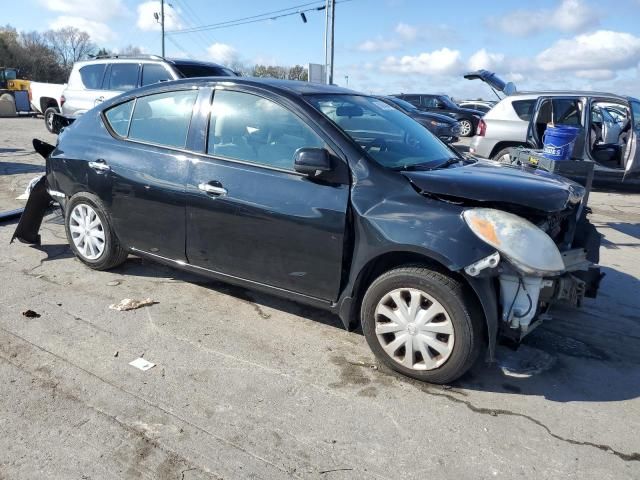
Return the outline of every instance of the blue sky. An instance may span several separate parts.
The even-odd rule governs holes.
[[[481,83],[462,79],[462,73],[472,68],[489,68],[515,83],[520,89],[561,88],[595,89],[640,96],[640,0],[617,0],[613,2],[586,0],[552,0],[511,2],[494,0],[448,2],[420,0],[338,0],[336,16],[335,82],[344,85],[348,74],[350,87],[365,91],[384,93],[417,91],[447,93],[459,97],[492,97],[492,93]],[[265,63],[287,65],[323,62],[324,12],[307,12],[307,24],[297,15],[268,21],[187,34],[170,34],[167,41],[167,55],[215,60],[221,62]],[[135,0],[24,0],[21,8],[4,9],[2,21],[22,30],[41,30],[69,25],[88,31],[98,45],[114,49],[134,44],[149,53],[160,53],[160,33],[152,13],[159,10],[159,2]],[[325,3],[306,0],[168,0],[167,27],[172,30],[222,22],[310,3],[305,9]]]

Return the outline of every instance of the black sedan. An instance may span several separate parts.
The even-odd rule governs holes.
[[[459,106],[446,95],[426,94],[399,94],[393,96],[409,102],[421,111],[434,112],[449,116],[457,120],[460,124],[461,131],[460,135],[466,137],[473,136],[476,132],[479,121],[484,114],[482,111],[465,108]]]
[[[458,121],[448,116],[436,113],[421,111],[410,103],[396,97],[390,96],[379,96],[378,99],[399,110],[406,114],[425,127],[445,143],[454,143],[459,140],[460,130],[460,125]]]
[[[583,295],[595,294],[600,274],[586,259],[595,256],[599,238],[583,214],[584,188],[564,178],[458,155],[408,116],[373,97],[337,87],[285,81],[214,77],[167,82],[130,91],[95,107],[63,130],[55,147],[34,139],[34,148],[46,158],[46,175],[34,186],[14,236],[23,242],[38,243],[40,224],[51,202],[57,202],[64,212],[66,234],[72,251],[83,264],[98,271],[113,268],[133,254],[217,279],[268,292],[335,312],[349,329],[361,324],[367,342],[381,362],[407,375],[432,382],[452,382],[469,368],[486,346],[491,359],[498,334],[518,341],[535,327],[554,301],[579,304]]]

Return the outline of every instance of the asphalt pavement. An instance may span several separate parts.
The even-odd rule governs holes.
[[[338,317],[284,300],[190,275],[134,257],[112,272],[95,272],[83,266],[70,252],[59,216],[51,215],[43,222],[41,247],[8,243],[17,222],[0,223],[0,479],[98,479],[291,478],[330,479],[380,478],[503,479],[639,479],[640,471],[640,195],[595,192],[591,197],[592,219],[604,237],[600,260],[606,274],[598,300],[586,299],[583,310],[559,309],[515,351],[500,346],[496,364],[478,363],[469,374],[450,387],[427,385],[396,375],[377,363],[360,333],[343,331]],[[41,119],[0,119],[0,211],[23,205],[16,199],[33,176],[44,170],[44,161],[32,152],[31,138],[53,141]],[[125,298],[149,298],[157,303],[128,313],[108,308]],[[145,372],[128,365],[139,356],[156,365]]]

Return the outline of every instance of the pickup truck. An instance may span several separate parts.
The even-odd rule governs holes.
[[[32,110],[43,115],[45,120],[45,124],[49,132],[54,133],[53,124],[54,114],[60,113],[60,99],[67,84],[59,84],[39,82],[30,82],[30,101]]]

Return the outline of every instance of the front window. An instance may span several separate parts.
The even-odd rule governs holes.
[[[298,117],[281,105],[260,96],[242,92],[222,90],[217,90],[214,95],[211,111],[208,138],[207,153],[214,155],[281,169],[294,170],[294,153],[301,148],[325,148],[325,143],[315,132]]]
[[[324,94],[307,96],[308,100],[314,107],[331,120],[359,145],[362,151],[378,163],[391,169],[434,168],[458,156],[421,125],[393,107],[374,97],[355,95]]]

